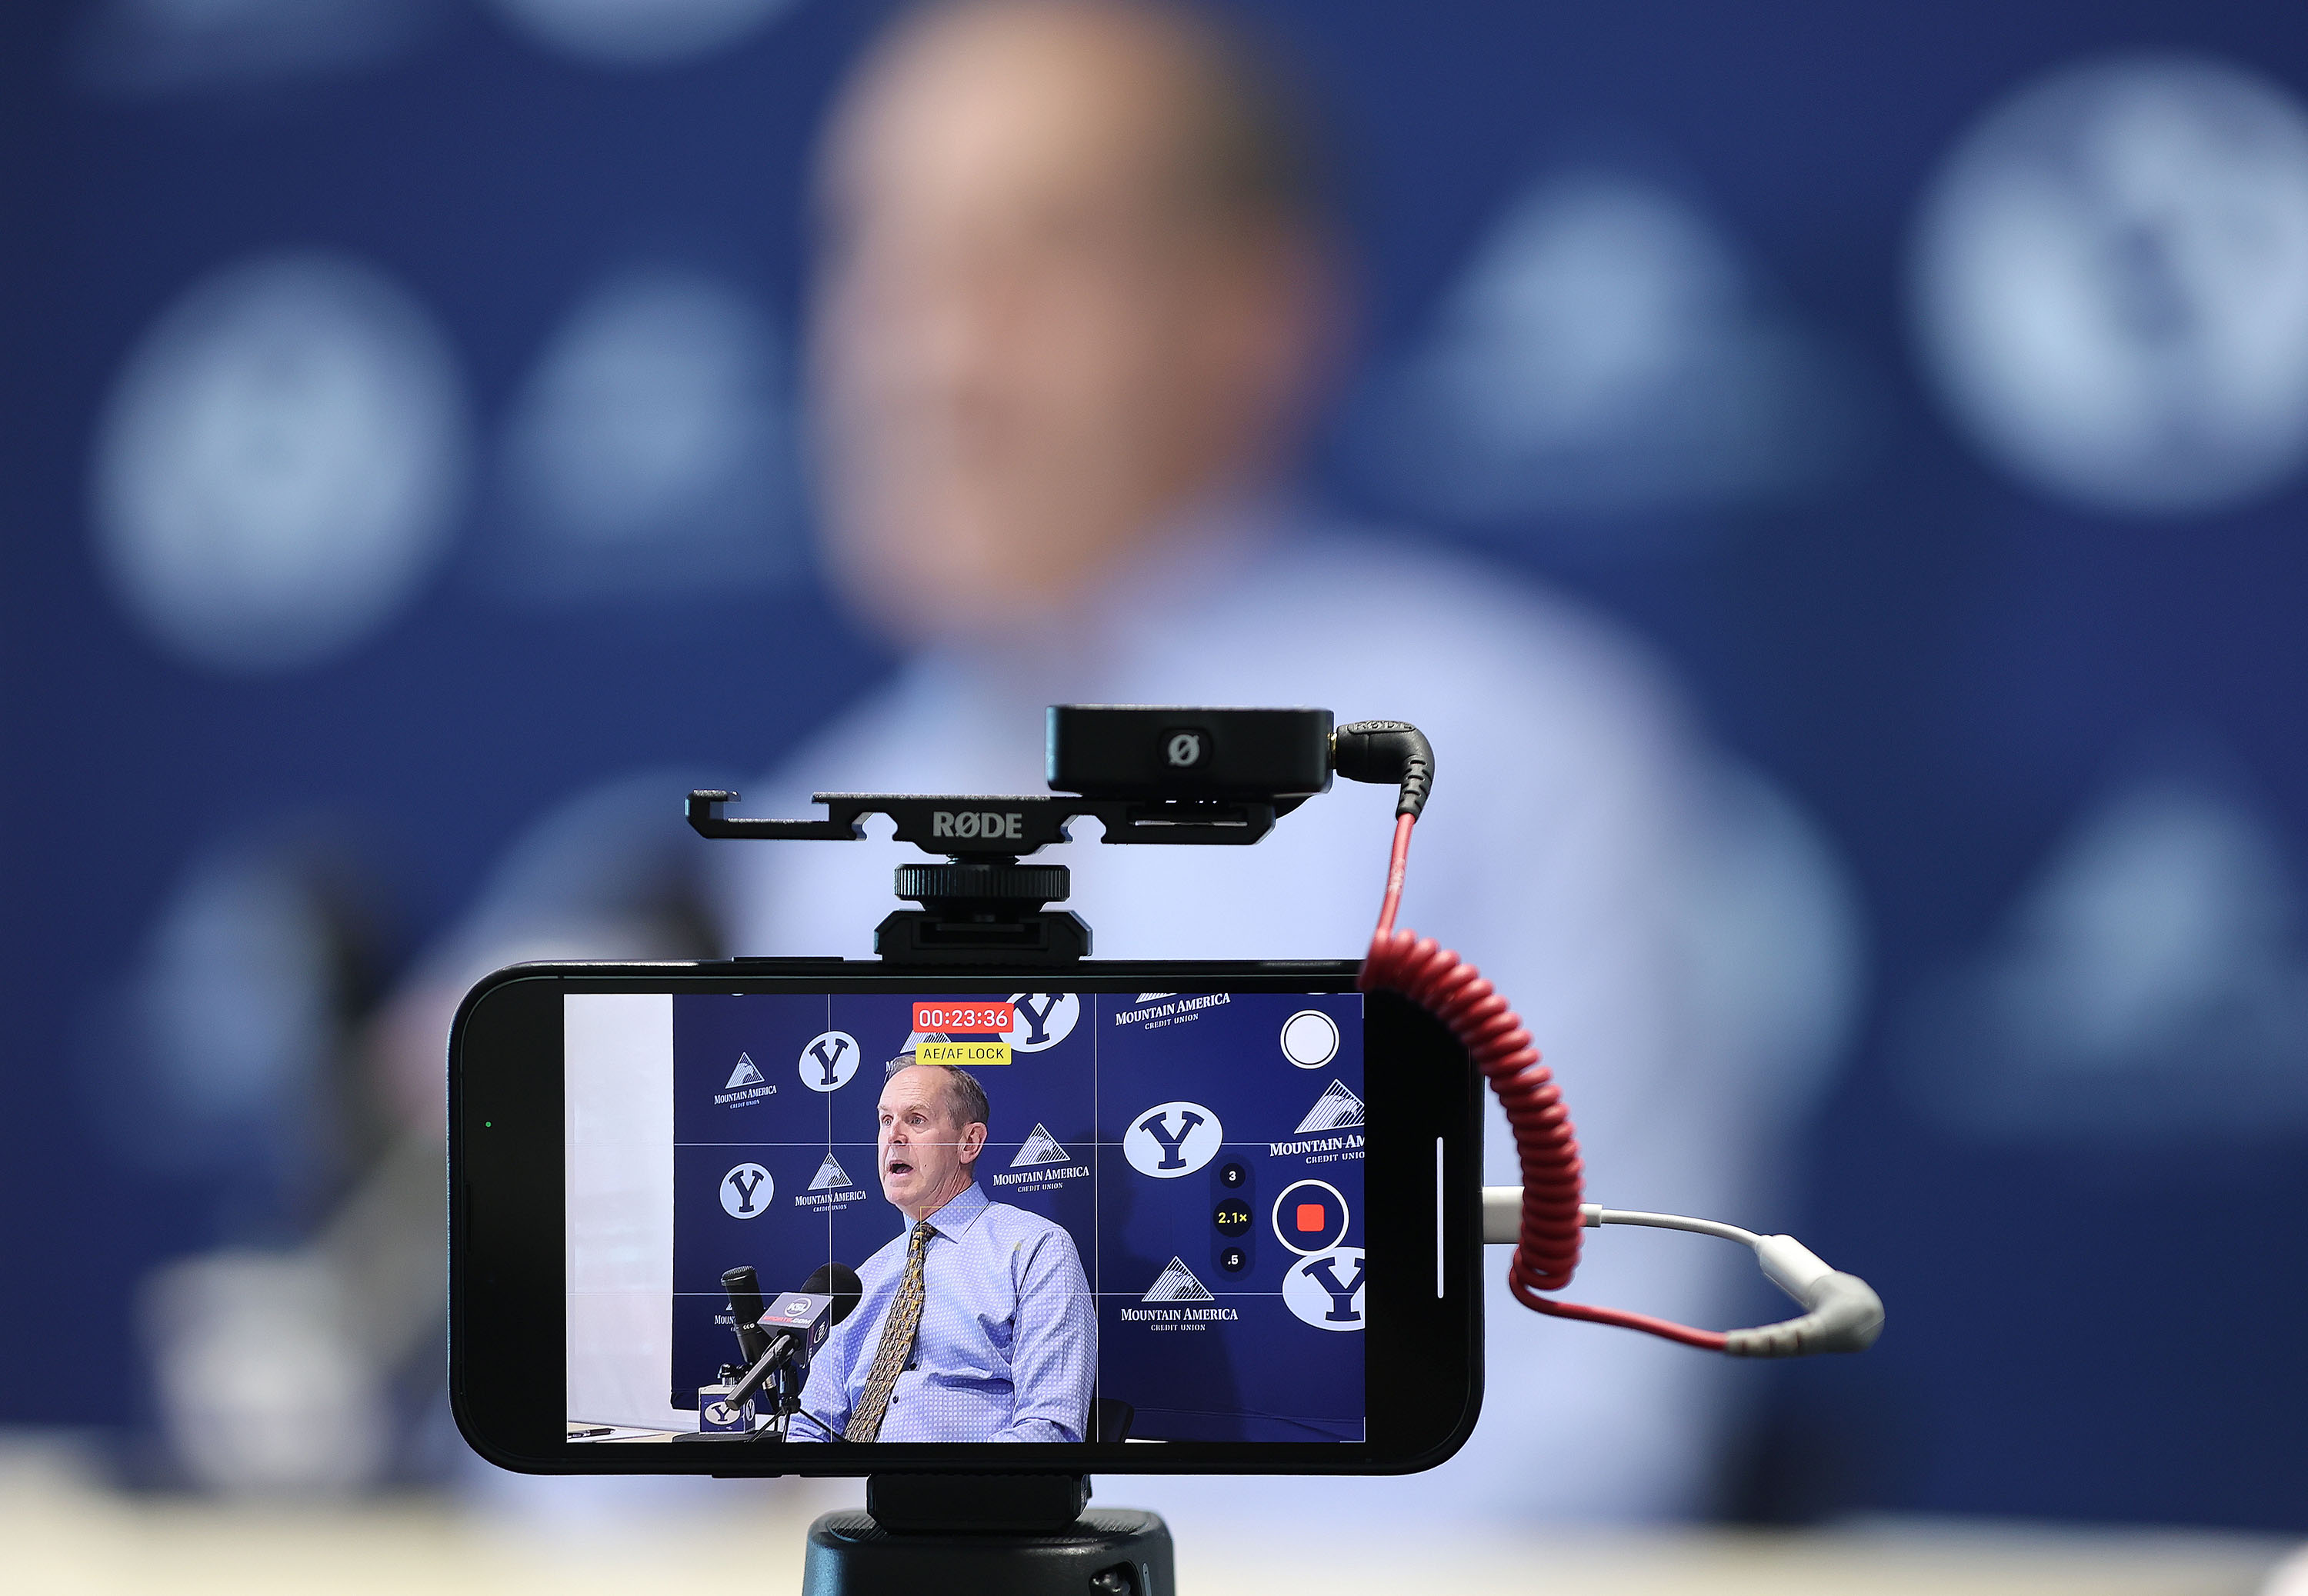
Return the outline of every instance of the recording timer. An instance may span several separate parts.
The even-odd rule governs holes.
[[[917,1033],[975,1033],[999,1034],[1016,1028],[1015,1006],[1010,1001],[947,1002],[917,1002],[914,1006],[913,1029]]]

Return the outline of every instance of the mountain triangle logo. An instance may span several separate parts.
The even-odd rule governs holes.
[[[1294,1135],[1362,1126],[1365,1122],[1365,1103],[1341,1082],[1333,1080],[1297,1126]]]
[[[1141,1301],[1150,1303],[1208,1302],[1214,1300],[1212,1295],[1177,1257],[1174,1257],[1153,1284],[1141,1298]]]
[[[1038,1122],[1010,1163],[1013,1169],[1023,1165],[1064,1163],[1071,1162],[1070,1154],[1042,1124]]]

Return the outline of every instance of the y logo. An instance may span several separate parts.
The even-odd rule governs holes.
[[[1190,1110],[1179,1112],[1179,1128],[1174,1133],[1169,1128],[1169,1115],[1164,1111],[1150,1115],[1136,1128],[1150,1136],[1161,1148],[1158,1170],[1164,1171],[1185,1169],[1185,1161],[1180,1151],[1181,1145],[1193,1129],[1205,1122],[1205,1117]]]
[[[1365,1327],[1364,1296],[1365,1265],[1363,1248],[1342,1248],[1296,1260],[1284,1276],[1283,1293],[1287,1308],[1302,1321],[1321,1329],[1341,1332],[1358,1331]]]
[[[1078,994],[1070,993],[1019,993],[1012,995],[1015,1024],[1001,1035],[1017,1052],[1037,1052],[1056,1045],[1069,1035],[1080,1018],[1081,1002]]]
[[[802,1085],[814,1092],[829,1093],[839,1089],[855,1076],[862,1055],[856,1039],[845,1031],[826,1031],[813,1038],[804,1048],[797,1063]]]
[[[1224,1139],[1223,1127],[1213,1111],[1201,1104],[1180,1101],[1159,1104],[1133,1117],[1124,1137],[1124,1151],[1129,1164],[1141,1172],[1157,1179],[1178,1179],[1205,1166],[1219,1151]]]
[[[758,1163],[747,1163],[736,1166],[726,1174],[719,1187],[719,1199],[725,1212],[734,1218],[753,1219],[766,1212],[775,1189],[773,1179],[766,1169]]]

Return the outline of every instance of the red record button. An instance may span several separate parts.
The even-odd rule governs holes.
[[[1337,1188],[1321,1180],[1303,1180],[1286,1188],[1277,1199],[1272,1211],[1272,1227],[1279,1240],[1287,1248],[1303,1256],[1328,1251],[1343,1242],[1349,1223],[1346,1200]]]

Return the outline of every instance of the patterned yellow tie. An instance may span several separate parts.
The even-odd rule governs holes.
[[[846,1442],[871,1442],[876,1439],[899,1375],[908,1360],[917,1329],[925,1296],[923,1266],[926,1245],[934,1230],[926,1219],[917,1222],[910,1235],[906,1267],[885,1323],[880,1344],[857,1404],[843,1431]]]

